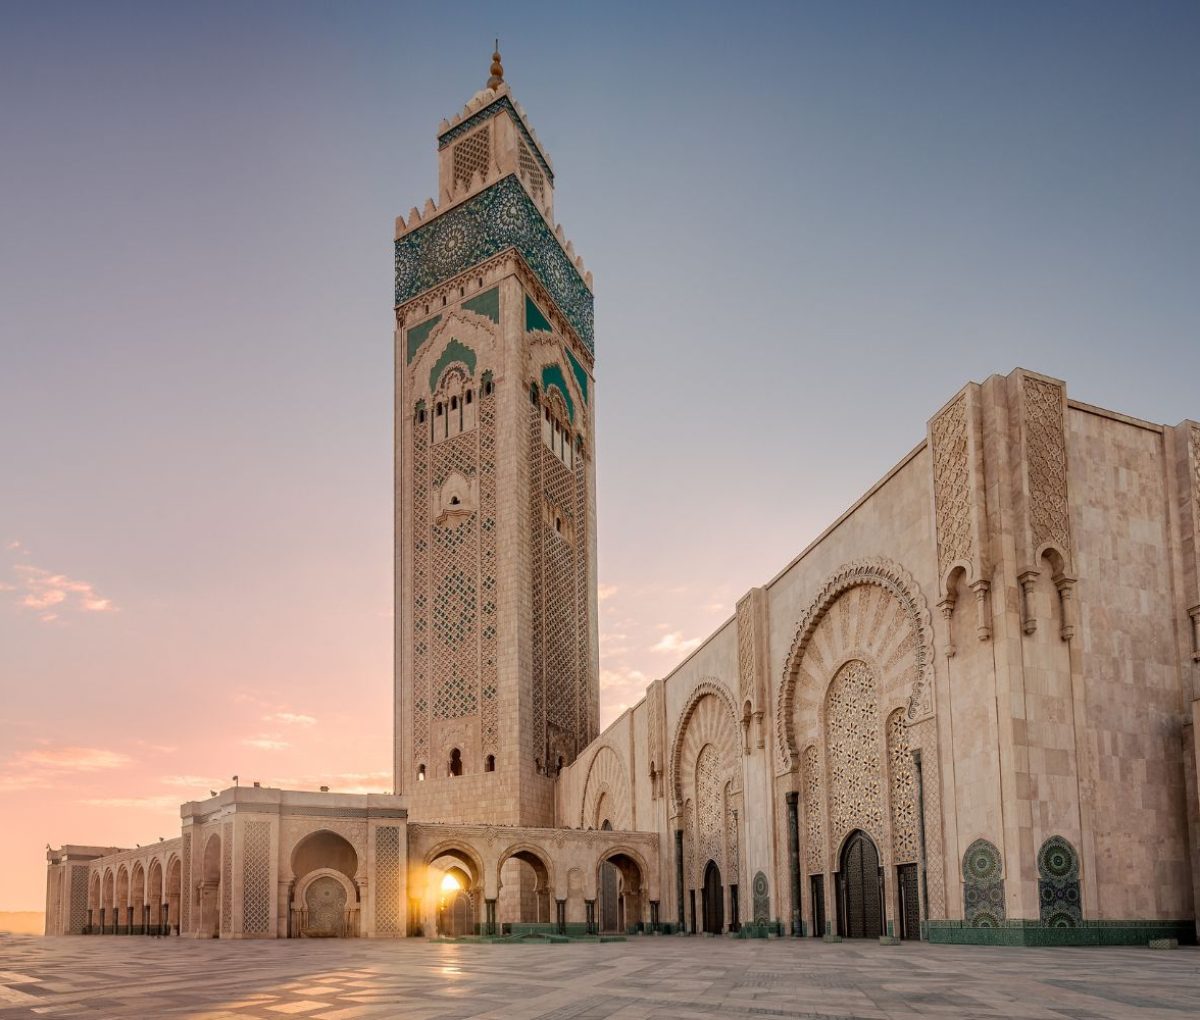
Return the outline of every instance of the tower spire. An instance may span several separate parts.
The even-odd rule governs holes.
[[[503,75],[504,73],[498,46],[498,38],[496,38],[490,71],[490,77],[487,83],[487,87],[495,92],[503,82]]]

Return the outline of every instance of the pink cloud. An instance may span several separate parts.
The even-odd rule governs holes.
[[[280,711],[264,717],[264,721],[272,722],[270,721],[279,722],[290,725],[311,726],[316,724],[317,720],[314,716],[286,711]]]
[[[60,618],[61,612],[69,610],[85,613],[117,612],[117,608],[110,599],[99,594],[91,582],[75,579],[61,573],[57,574],[30,564],[15,564],[12,569],[19,579],[19,585],[5,584],[3,590],[23,592],[17,601],[20,606],[38,612],[40,621],[48,623]]]
[[[0,767],[0,790],[20,790],[55,786],[67,774],[98,772],[123,768],[133,763],[133,759],[122,753],[104,749],[73,746],[37,748],[14,755]]]
[[[685,654],[699,646],[702,642],[702,638],[684,638],[682,631],[674,631],[666,634],[655,644],[649,649],[654,652]]]
[[[289,742],[279,739],[278,735],[273,734],[244,739],[242,743],[246,746],[263,750],[284,750],[290,746]]]
[[[25,752],[17,758],[17,762],[65,771],[93,771],[123,767],[133,762],[128,755],[100,748],[70,747],[36,749]]]

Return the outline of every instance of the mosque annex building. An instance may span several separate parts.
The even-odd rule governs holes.
[[[1064,382],[1022,369],[967,384],[931,417],[911,452],[771,581],[744,593],[733,617],[602,733],[598,721],[593,279],[554,219],[554,167],[495,59],[489,85],[438,131],[439,198],[395,221],[395,695],[394,796],[236,787],[182,806],[179,835],[138,849],[69,845],[48,852],[47,934],[169,934],[197,938],[373,937],[590,938],[611,934],[700,932],[1042,945],[1195,941],[1200,868],[1197,725],[1200,713],[1200,424],[1158,425],[1071,400]]]

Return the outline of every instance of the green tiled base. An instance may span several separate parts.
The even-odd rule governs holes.
[[[1173,938],[1184,944],[1196,944],[1196,933],[1193,921],[1094,921],[1084,920],[1082,926],[1073,928],[1048,928],[1035,921],[1010,920],[997,927],[971,927],[960,921],[932,920],[925,923],[925,936],[929,942],[1000,946],[1105,946],[1128,945],[1146,946],[1152,940]]]

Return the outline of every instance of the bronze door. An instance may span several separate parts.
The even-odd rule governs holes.
[[[905,939],[920,939],[919,885],[916,863],[910,863],[897,866],[898,889],[900,898],[899,914],[901,924],[900,938]]]
[[[703,931],[718,934],[722,932],[724,923],[723,912],[723,892],[719,867],[713,861],[709,861],[705,869],[704,882],[702,893],[703,919]]]
[[[883,934],[882,885],[878,852],[873,842],[868,835],[860,830],[851,834],[842,850],[839,878],[840,894],[840,927],[842,936],[853,938],[870,938]]]

